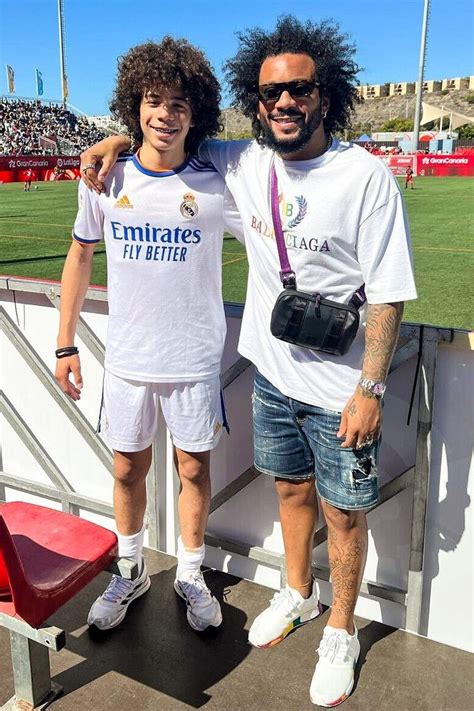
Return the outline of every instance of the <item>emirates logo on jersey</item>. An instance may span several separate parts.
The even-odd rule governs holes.
[[[180,206],[180,211],[183,217],[187,219],[191,219],[197,216],[199,212],[199,208],[196,201],[195,196],[191,193],[187,193],[183,195],[183,201]]]
[[[124,195],[121,197],[115,202],[114,207],[119,208],[125,209],[129,209],[133,208],[133,204],[132,204],[127,196],[128,195]]]

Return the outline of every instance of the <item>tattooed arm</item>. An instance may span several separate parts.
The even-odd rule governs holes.
[[[369,305],[368,309],[362,377],[377,381],[385,381],[396,345],[403,312],[403,303]],[[379,399],[363,390],[358,385],[356,391],[349,400],[342,414],[338,437],[346,437],[341,446],[345,448],[353,448],[368,438],[377,439],[381,426],[381,403]]]

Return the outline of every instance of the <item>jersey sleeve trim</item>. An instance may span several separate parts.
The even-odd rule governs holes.
[[[198,172],[211,172],[216,173],[218,172],[213,163],[204,161],[195,156],[192,156],[189,161],[189,167],[193,169]]]
[[[102,240],[98,239],[85,239],[80,237],[75,233],[73,231],[72,235],[73,239],[79,242],[85,244],[89,244],[98,243]]]

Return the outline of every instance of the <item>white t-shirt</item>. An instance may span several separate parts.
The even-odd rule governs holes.
[[[117,161],[106,180],[106,194],[98,195],[79,183],[79,209],[72,236],[80,242],[91,243],[105,239],[107,256],[109,313],[105,362],[105,369],[120,377],[140,381],[169,382],[207,380],[219,373],[226,328],[221,289],[221,257],[224,226],[223,207],[224,182],[214,167],[193,157],[174,172],[152,172],[142,167],[135,156]]]
[[[398,302],[416,298],[409,233],[402,197],[396,181],[383,163],[358,146],[334,140],[331,149],[318,158],[305,161],[285,161],[276,155],[275,164],[279,184],[280,210],[289,260],[296,275],[298,290],[320,293],[324,297],[347,303],[354,291],[364,283],[368,302],[372,304]],[[282,288],[279,276],[280,266],[271,218],[269,194],[269,173],[273,152],[253,142],[211,142],[205,143],[201,155],[212,162],[225,178],[242,218],[249,265],[247,293],[239,344],[240,353],[251,360],[265,377],[285,395],[307,403],[340,412],[356,388],[361,373],[367,307],[361,309],[361,327],[348,353],[344,356],[333,356],[290,345],[273,337],[270,330],[271,311]]]

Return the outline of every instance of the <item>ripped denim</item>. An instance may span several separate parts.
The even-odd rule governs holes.
[[[255,377],[253,404],[255,467],[260,471],[279,478],[292,479],[310,479],[315,477],[317,489],[320,497],[335,507],[345,510],[355,510],[369,508],[376,504],[378,497],[377,464],[380,440],[359,450],[341,448],[342,440],[336,437],[340,422],[341,413],[324,409],[286,397],[257,371]]]

